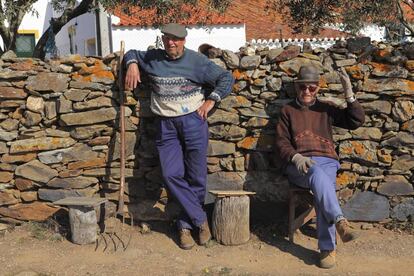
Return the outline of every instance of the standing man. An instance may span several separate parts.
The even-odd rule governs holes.
[[[199,231],[199,244],[204,245],[210,240],[211,236],[206,214],[203,208],[206,190],[207,172],[207,149],[209,135],[207,121],[208,112],[213,108],[215,104],[231,92],[234,80],[230,72],[223,69],[204,56],[196,52],[185,48],[187,31],[185,26],[173,23],[161,27],[163,45],[166,50],[158,49],[146,51],[129,50],[124,57],[127,70],[125,82],[126,86],[135,89],[141,80],[140,71],[144,71],[148,76],[152,87],[151,102],[151,109],[157,116],[157,131],[156,144],[159,154],[162,172],[165,183],[169,190],[181,205],[182,211],[177,221],[180,237],[180,247],[184,249],[191,249],[195,243],[190,232],[195,226]],[[206,85],[215,89],[206,96],[203,87]]]
[[[277,138],[276,144],[283,162],[287,165],[286,172],[290,183],[309,189],[313,192],[317,218],[317,233],[320,252],[320,268],[330,268],[335,266],[336,230],[344,243],[353,240],[358,236],[350,228],[347,221],[344,217],[336,196],[336,173],[340,166],[336,152],[332,134],[332,125],[348,129],[356,129],[364,123],[364,110],[355,97],[350,80],[344,68],[340,69],[339,74],[347,103],[347,107],[343,109],[318,101],[316,97],[319,90],[319,72],[314,66],[302,66],[295,82],[295,89],[297,93],[297,98],[283,107],[276,130]]]

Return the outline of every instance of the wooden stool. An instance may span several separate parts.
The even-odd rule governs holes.
[[[316,216],[316,212],[312,201],[307,200],[305,199],[311,197],[313,201],[313,196],[310,190],[305,188],[302,188],[296,185],[290,185],[288,194],[289,194],[289,207],[288,230],[288,235],[290,243],[294,243],[294,233],[305,224],[310,220]],[[306,200],[310,205],[306,210],[297,216],[296,215],[296,208],[300,202]]]
[[[242,190],[230,191],[225,191],[211,190],[210,193],[216,196],[215,204],[212,219],[212,233],[217,242],[227,245],[237,245],[245,243],[250,239],[249,218],[250,209],[249,204],[250,200],[248,196],[256,193]]]
[[[97,237],[98,227],[96,213],[95,208],[101,204],[107,202],[107,199],[103,198],[79,197],[68,197],[52,202],[56,205],[64,205],[68,206],[69,212],[69,219],[71,230],[71,239],[73,243],[80,244],[87,244],[96,242]]]

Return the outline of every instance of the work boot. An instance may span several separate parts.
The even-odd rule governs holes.
[[[356,239],[359,235],[358,233],[352,230],[347,220],[346,219],[342,219],[336,223],[336,229],[338,233],[341,238],[342,242],[348,242]]]
[[[335,250],[321,250],[320,255],[320,261],[319,266],[320,268],[329,269],[334,267],[336,263],[336,254]]]
[[[164,205],[167,205],[168,203],[168,192],[166,188],[162,187],[160,190],[160,193],[158,201],[159,202]]]
[[[199,244],[202,245],[206,245],[209,240],[211,239],[211,235],[207,219],[199,228]]]
[[[180,243],[179,245],[181,249],[187,250],[191,249],[195,244],[195,242],[193,238],[192,239],[191,231],[188,229],[181,229],[179,231],[179,235]]]

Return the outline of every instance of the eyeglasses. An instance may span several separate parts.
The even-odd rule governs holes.
[[[310,84],[312,85],[301,84],[300,83],[299,88],[301,91],[305,91],[307,88],[310,92],[314,92],[318,89],[318,85]]]

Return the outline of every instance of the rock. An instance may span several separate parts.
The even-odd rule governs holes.
[[[57,171],[42,163],[37,160],[33,160],[29,162],[19,166],[16,169],[15,174],[24,178],[32,180],[38,182],[43,183],[47,183],[49,180],[58,175]]]
[[[103,84],[90,82],[86,81],[71,81],[69,85],[71,88],[84,90],[84,89],[88,90],[92,90],[105,91],[109,90],[109,87]]]
[[[274,171],[250,171],[246,173],[244,186],[244,190],[253,191],[257,192],[256,197],[263,201],[282,202],[287,200],[287,193],[289,184],[287,178],[282,175],[278,172]]]
[[[361,127],[359,128],[351,131],[351,132],[353,139],[364,140],[380,141],[382,136],[382,131],[378,128]]]
[[[367,102],[361,103],[366,113],[379,113],[390,114],[392,106],[391,105],[390,103],[391,102],[378,100],[378,101],[371,102]]]
[[[290,45],[285,47],[282,53],[281,53],[276,57],[274,59],[275,62],[281,62],[293,59],[297,57],[300,53],[301,51],[301,47],[299,46],[294,45]]]
[[[354,65],[357,63],[356,59],[345,59],[343,60],[336,60],[334,61],[336,66],[339,67],[353,66]]]
[[[48,101],[44,103],[44,107],[46,118],[50,120],[56,118],[57,114],[57,109],[56,102],[55,102]]]
[[[391,214],[391,218],[396,219],[402,222],[407,220],[410,216],[414,218],[414,198],[408,198],[401,203],[397,205],[392,209]]]
[[[20,153],[24,152],[43,151],[51,150],[61,148],[66,148],[71,146],[77,142],[70,137],[66,138],[48,137],[41,137],[43,138],[38,138],[21,140],[10,142],[10,153]]]
[[[24,117],[21,121],[23,125],[30,128],[30,127],[38,125],[41,122],[42,118],[41,114],[35,113],[27,110],[27,111],[24,112]]]
[[[249,100],[242,96],[233,96],[231,95],[225,98],[220,102],[218,107],[221,109],[228,110],[226,111],[231,111],[235,108],[242,107],[249,107],[251,106],[251,102]],[[217,109],[216,112],[218,111]]]
[[[85,189],[69,190],[59,189],[51,190],[53,189],[49,189],[39,188],[38,193],[39,199],[46,201],[54,202],[60,199],[62,199],[68,197],[82,197],[84,196],[89,197],[93,196],[96,192],[97,188],[93,187],[89,187]]]
[[[81,111],[95,109],[106,107],[116,106],[116,102],[111,99],[112,98],[104,97],[99,97],[88,101],[78,102],[77,102],[73,104],[73,110],[77,111]]]
[[[46,186],[54,188],[73,189],[82,189],[90,186],[94,184],[98,183],[98,179],[93,177],[89,177],[79,176],[80,177],[63,178],[59,178],[57,177],[48,182]]]
[[[12,81],[13,80],[20,80],[25,79],[29,76],[28,72],[15,71],[9,70],[1,70],[0,73],[0,79]]]
[[[274,148],[274,137],[269,135],[263,135],[260,137],[247,137],[237,143],[237,147],[240,148],[244,149],[261,151],[272,152]]]
[[[216,139],[222,139],[228,141],[238,141],[242,139],[246,136],[246,129],[233,125],[216,125],[218,126],[213,126],[209,127],[209,130],[211,138]]]
[[[67,168],[70,170],[86,169],[91,168],[101,167],[105,167],[105,166],[107,162],[106,158],[95,158],[93,159],[86,160],[82,161],[78,161],[74,162],[68,164]]]
[[[354,159],[367,165],[373,165],[377,164],[378,160],[376,152],[377,151],[378,143],[374,142],[366,141],[345,141],[340,143],[339,148],[339,157],[346,159]]]
[[[91,147],[85,144],[76,144],[76,145],[70,148],[66,151],[62,151],[62,163],[66,164],[67,163],[77,161],[85,161],[94,159],[98,157],[98,153],[94,151],[93,151]]]
[[[34,186],[34,184],[32,180],[21,178],[15,178],[15,184],[16,188],[20,191],[24,191],[32,189]]]
[[[256,117],[265,118],[269,118],[269,116],[266,112],[266,111],[261,108],[254,107],[251,107],[247,108],[239,108],[238,110],[240,114],[241,115],[247,117]]]
[[[240,68],[246,70],[252,70],[257,68],[260,64],[261,60],[260,56],[245,56],[241,58],[240,63]]]
[[[0,208],[0,215],[13,218],[18,220],[29,221],[45,221],[59,210],[60,208],[53,207],[45,203],[37,202],[27,204],[21,204],[13,206],[6,208]]]
[[[22,89],[11,87],[1,87],[0,92],[0,100],[4,101],[5,100],[9,100],[24,99],[29,95]]]
[[[398,101],[394,103],[394,106],[392,110],[392,114],[394,119],[399,122],[404,122],[410,120],[414,115],[414,103],[411,101]]]
[[[407,70],[399,66],[388,65],[384,64],[376,63],[370,63],[373,67],[372,75],[378,77],[399,78],[407,78],[408,74]]]
[[[56,92],[60,92],[66,89],[68,85],[69,80],[68,75],[59,73],[53,73],[41,72],[35,76],[32,76],[27,79],[26,85],[27,89],[36,91],[41,92],[47,92],[51,91]]]
[[[401,155],[403,156],[398,156],[397,159],[392,162],[392,166],[391,169],[396,170],[408,171],[414,168],[414,157],[413,157],[409,155]]]
[[[378,93],[383,94],[395,96],[402,95],[410,95],[414,94],[413,86],[414,88],[414,81],[407,80],[395,78],[379,78],[377,79],[369,79],[365,80],[362,86],[362,90],[366,92]]]
[[[366,47],[370,46],[371,42],[371,38],[369,37],[354,37],[356,38],[351,38],[347,39],[347,49],[351,52],[356,54],[360,54],[364,51]]]
[[[270,77],[272,78],[267,78],[266,86],[269,91],[279,91],[281,89],[282,85],[282,79],[280,78],[276,78]]]
[[[337,174],[336,181],[337,186],[340,186],[345,187],[349,185],[355,185],[358,179],[358,174],[350,172],[344,171]]]
[[[29,192],[24,192],[20,193],[20,196],[23,202],[27,203],[28,202],[33,202],[37,200],[38,200],[38,196],[36,191],[27,191]]]
[[[413,133],[414,131],[414,120],[409,120],[411,121],[404,122],[401,126],[401,130],[406,131]]]
[[[6,191],[0,191],[0,206],[2,206],[13,205],[19,203],[19,200],[15,198],[15,197],[10,191],[9,193],[7,189]]]
[[[13,131],[18,129],[19,125],[19,121],[11,118],[8,118],[0,123],[0,127],[7,131]]]
[[[224,111],[220,109],[216,109],[213,113],[209,115],[208,119],[207,119],[209,124],[222,123],[226,123],[235,124],[235,125],[239,124],[239,118],[238,114]]]
[[[388,196],[405,195],[409,195],[413,193],[414,191],[412,184],[408,182],[406,178],[404,176],[400,175],[387,175],[384,179],[384,183],[380,185],[377,189],[377,192],[384,195]]]
[[[269,63],[273,63],[277,61],[277,57],[285,50],[282,48],[272,48],[274,49],[270,49],[266,57],[267,62]]]
[[[351,221],[357,221],[376,222],[381,221],[389,217],[389,203],[386,197],[378,195],[373,192],[367,192],[363,192],[357,193],[342,207],[342,209],[346,218]]]
[[[246,172],[216,172],[218,173],[209,174],[207,177],[207,186],[206,190],[243,190],[243,184],[245,180]],[[206,193],[205,204],[209,204],[214,202],[215,198],[210,193]]]
[[[17,132],[9,132],[0,130],[0,140],[5,141],[11,141],[17,138],[18,135]]]
[[[17,56],[14,52],[13,50],[9,50],[5,52],[1,55],[1,59],[10,59],[17,58]]]
[[[13,179],[14,174],[10,172],[4,171],[0,171],[0,183],[8,183],[12,181]]]
[[[87,125],[100,123],[114,120],[117,116],[117,112],[115,108],[102,108],[100,109],[84,112],[70,113],[61,115],[60,121],[64,126],[83,125]]]
[[[220,141],[210,140],[208,146],[208,156],[213,156],[226,155],[231,154],[235,152],[235,145],[232,143],[224,142]]]
[[[135,154],[135,151],[134,151],[137,146],[137,142],[140,136],[133,132],[126,132],[125,135],[125,156],[130,156]],[[116,160],[120,158],[120,134],[117,132],[115,136],[114,142],[115,142],[114,146],[112,147],[113,151],[112,155],[109,160]]]
[[[82,102],[88,95],[91,91],[90,90],[82,89],[73,89],[71,88],[64,93],[64,97],[68,100],[75,102]]]
[[[29,96],[26,101],[26,108],[31,111],[38,113],[42,113],[44,109],[44,101],[42,97]]]
[[[26,153],[22,154],[4,154],[1,159],[1,162],[4,163],[26,163],[36,158],[36,153]]]
[[[71,130],[70,135],[75,139],[83,140],[84,139],[89,139],[95,136],[98,136],[106,130],[108,129],[108,126],[101,124],[97,124],[93,125],[80,127],[75,127]]]
[[[223,50],[222,55],[223,58],[228,68],[233,69],[234,69],[238,68],[240,64],[240,60],[238,56],[231,51],[229,50]]]
[[[381,146],[390,146],[395,148],[399,148],[405,146],[412,147],[414,144],[414,138],[412,134],[402,131],[400,131],[393,137],[389,139],[385,140],[381,142]]]

